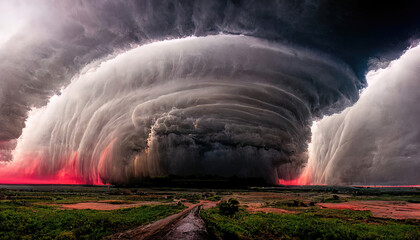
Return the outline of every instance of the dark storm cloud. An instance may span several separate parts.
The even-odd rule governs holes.
[[[67,166],[72,154],[77,151],[76,165],[84,182],[92,183],[99,177],[103,182],[122,183],[134,179],[165,174],[188,175],[192,174],[251,177],[263,177],[274,184],[279,177],[295,176],[306,160],[307,139],[311,136],[309,127],[313,115],[320,114],[327,109],[341,106],[357,97],[356,76],[344,65],[310,51],[272,43],[250,37],[219,35],[161,42],[145,45],[129,51],[88,70],[73,81],[56,100],[36,112],[19,145],[17,159],[37,159],[40,163],[39,171],[42,176],[54,173]]]
[[[363,1],[267,1],[263,4],[259,1],[161,1],[152,0],[148,1],[44,1],[30,2],[10,1],[18,10],[26,8],[23,23],[13,36],[0,46],[0,160],[8,161],[24,126],[28,111],[32,108],[44,106],[52,95],[58,93],[74,79],[85,65],[100,58],[110,58],[135,46],[163,39],[181,38],[189,35],[206,36],[222,32],[226,34],[243,34],[281,43],[285,43],[292,48],[303,47],[325,53],[325,57],[318,53],[319,58],[338,59],[349,66],[349,72],[354,71],[359,80],[352,84],[339,85],[340,80],[323,83],[312,81],[315,93],[307,95],[305,101],[310,110],[308,117],[304,117],[303,125],[308,126],[311,118],[335,111],[346,104],[357,99],[357,95],[353,94],[354,88],[361,88],[364,84],[363,76],[367,68],[368,59],[376,58],[394,58],[396,53],[407,46],[408,40],[415,32],[418,25],[419,16],[415,11],[417,3],[413,1],[399,1],[397,6],[387,3],[371,1],[367,4]],[[305,131],[296,141],[301,153],[303,139],[308,139],[308,135]],[[291,92],[301,91],[301,86],[296,86],[290,81]],[[296,70],[294,78],[307,78]],[[281,104],[296,104],[288,101]]]

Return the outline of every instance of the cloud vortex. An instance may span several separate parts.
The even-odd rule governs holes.
[[[344,106],[357,98],[356,78],[353,72],[343,64],[317,53],[246,36],[217,35],[163,41],[140,46],[104,61],[91,64],[64,89],[61,95],[53,98],[48,105],[33,112],[17,148],[17,159],[34,159],[32,173],[39,176],[54,175],[65,167],[85,183],[129,183],[145,177],[168,175],[208,175],[250,177],[261,177],[274,184],[278,178],[294,178],[307,160],[307,143],[310,136],[310,126],[313,118]]]

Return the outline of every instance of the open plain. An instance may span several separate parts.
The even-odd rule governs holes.
[[[316,239],[420,239],[420,189],[416,187],[391,188],[320,186],[296,186],[258,187],[231,189],[172,188],[97,186],[63,185],[0,185],[0,239]],[[237,209],[230,213],[222,212],[221,203],[231,203],[232,199],[238,202]]]

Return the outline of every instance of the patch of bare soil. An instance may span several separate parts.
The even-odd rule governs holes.
[[[216,207],[219,202],[219,201],[217,202],[205,200],[201,200],[199,203],[199,205],[201,205],[203,209],[208,209],[212,207]],[[190,202],[188,202],[182,203],[186,206],[189,207],[197,205],[198,204],[188,203]]]
[[[234,194],[230,197],[232,197],[236,199],[240,201],[239,202],[247,204],[250,203],[264,202],[271,201],[275,201],[283,199],[295,199],[297,195],[290,193],[286,193],[266,192],[249,192],[245,194]]]
[[[140,206],[145,205],[153,205],[162,204],[161,202],[151,201],[142,202],[130,203],[122,203],[116,204],[112,202],[107,202],[104,201],[100,202],[86,202],[71,204],[64,204],[58,205],[61,207],[67,209],[82,209],[103,210],[115,210],[123,208],[128,208]]]
[[[156,240],[163,239],[186,239],[202,240],[207,239],[207,233],[204,222],[202,220],[199,215],[201,204],[192,205],[182,212],[157,221],[153,223],[120,233],[114,234],[105,239],[130,239],[147,240],[152,239]]]
[[[270,213],[280,213],[284,214],[297,213],[294,211],[292,211],[284,209],[268,207],[255,208],[249,207],[247,209],[248,212],[253,213],[259,212]]]
[[[362,210],[370,210],[375,217],[389,218],[400,219],[420,219],[420,203],[409,203],[401,201],[350,201],[352,202],[332,203],[317,203],[318,206],[325,208],[341,209]]]
[[[266,206],[262,203],[249,203],[245,205],[240,204],[242,205],[240,206],[244,206],[248,212],[253,213],[259,212],[270,213],[284,213],[282,214],[297,213],[294,211],[283,209],[271,207],[263,207]]]

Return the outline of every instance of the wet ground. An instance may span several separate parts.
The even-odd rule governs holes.
[[[168,217],[147,225],[143,226],[120,233],[114,234],[106,239],[119,240],[126,240],[130,239],[143,240],[151,240],[168,239],[173,240],[177,239],[181,240],[206,240],[208,237],[205,225],[203,221],[199,216],[200,210],[203,205],[201,203],[192,205],[182,212]]]
[[[187,240],[201,240],[208,239],[208,235],[204,221],[200,217],[200,211],[201,205],[193,207],[186,217],[179,221],[172,229],[163,239],[174,240],[182,239]]]

